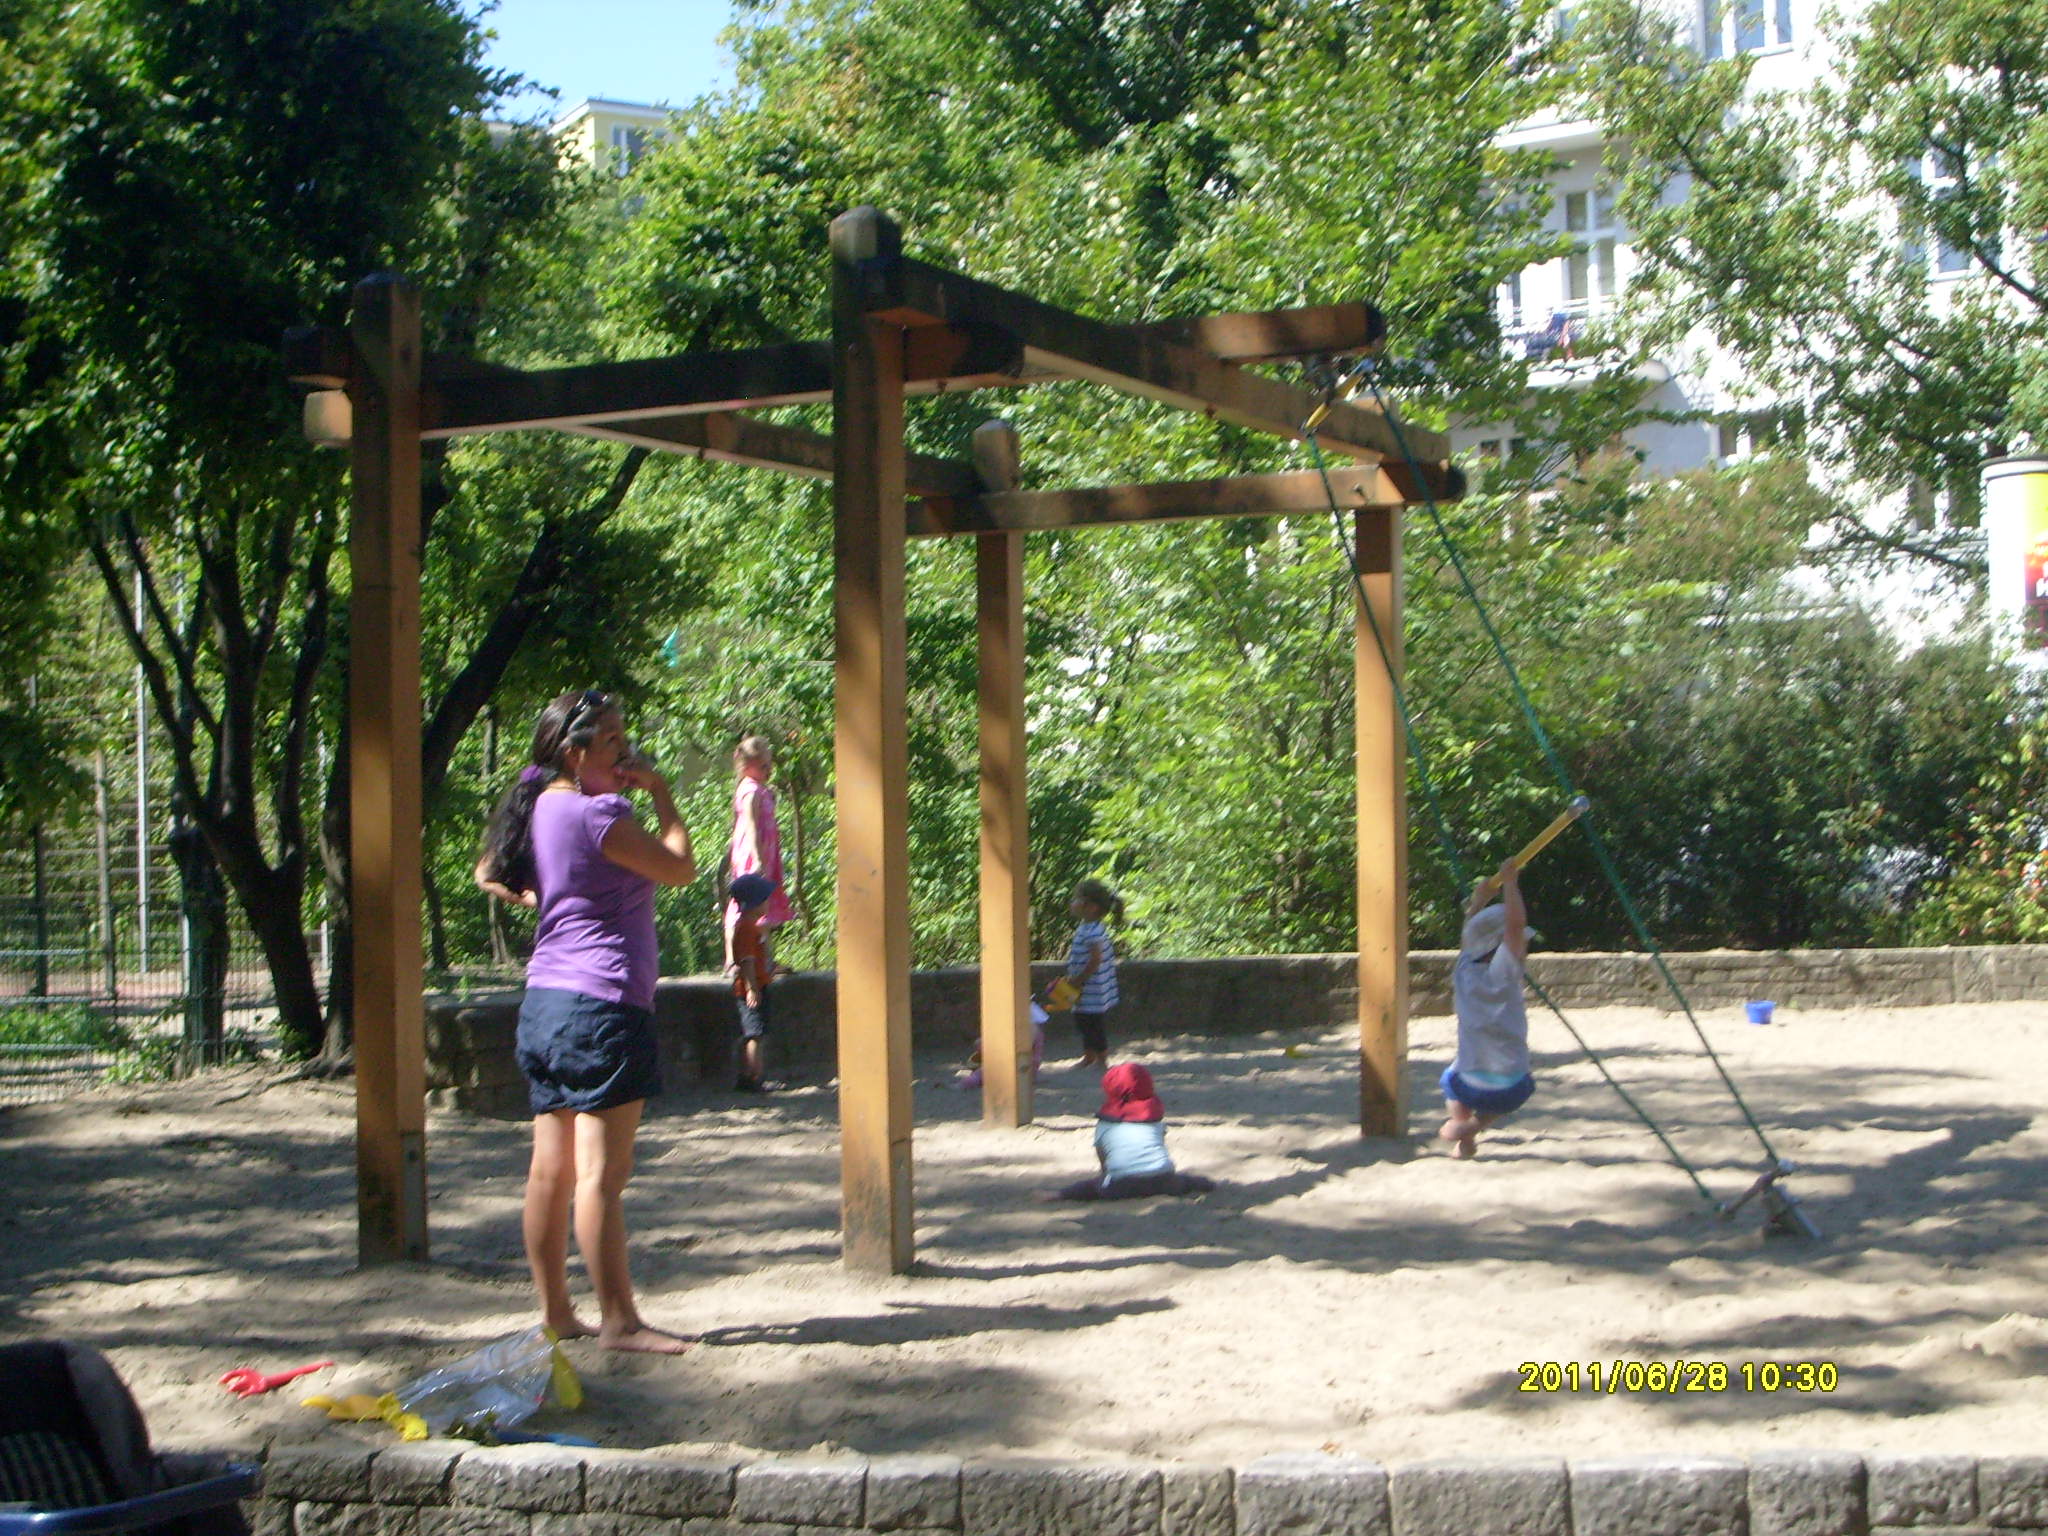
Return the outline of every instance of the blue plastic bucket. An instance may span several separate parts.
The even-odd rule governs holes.
[[[1767,1025],[1771,1023],[1775,1005],[1774,1001],[1751,1001],[1745,1004],[1748,1022],[1754,1025]]]

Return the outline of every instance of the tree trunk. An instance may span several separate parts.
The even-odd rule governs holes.
[[[181,912],[186,928],[184,977],[185,1001],[184,1043],[187,1061],[193,1065],[212,1065],[223,1059],[225,1035],[225,984],[231,941],[228,893],[217,864],[198,827],[183,812],[182,806],[169,840],[179,874]]]
[[[265,955],[275,990],[279,1030],[285,1053],[292,1058],[311,1057],[323,1046],[323,1011],[312,959],[300,921],[303,892],[297,888],[299,882],[276,876],[271,899],[248,906],[249,920]]]
[[[325,888],[329,906],[332,944],[324,1038],[319,1049],[323,1061],[338,1062],[352,1047],[353,993],[353,935],[349,885],[350,791],[350,733],[345,710],[336,747],[330,764],[321,820],[319,843]]]

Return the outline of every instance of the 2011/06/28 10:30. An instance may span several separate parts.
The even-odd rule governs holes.
[[[1580,1392],[1615,1394],[1619,1392],[1673,1394],[1697,1392],[1833,1392],[1839,1384],[1840,1370],[1833,1362],[1815,1361],[1775,1362],[1643,1361],[1617,1359],[1612,1361],[1524,1362],[1517,1367],[1521,1393]]]

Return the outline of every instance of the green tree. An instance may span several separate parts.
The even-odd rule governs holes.
[[[340,532],[337,466],[305,452],[275,356],[283,329],[307,318],[339,321],[350,283],[416,244],[461,147],[461,113],[476,113],[503,82],[479,66],[479,39],[457,7],[428,0],[198,0],[90,0],[14,7],[0,43],[10,88],[0,107],[0,337],[8,393],[0,403],[0,452],[10,527],[30,524],[87,555],[145,673],[154,710],[170,736],[181,812],[198,830],[265,949],[287,1043],[302,1052],[318,1043],[321,1005],[300,925],[310,852],[305,813],[307,756],[335,600],[332,558]]]
[[[1652,9],[1622,2],[1592,7],[1582,27],[1584,99],[1620,150],[1610,165],[1638,264],[1630,299],[1651,338],[1671,345],[1704,336],[1733,360],[1763,400],[1791,399],[1810,413],[1809,452],[1876,491],[1899,492],[1915,480],[1949,492],[1947,517],[1902,529],[1845,512],[1830,527],[1844,548],[1934,561],[1966,580],[1973,565],[1955,533],[1975,524],[1977,469],[1984,457],[2041,440],[2048,415],[2048,299],[2040,282],[2037,233],[2048,216],[2048,7],[1992,1],[1878,0],[1853,23],[1823,22],[1841,72],[1786,94],[1752,88],[1754,56],[1702,61]]]

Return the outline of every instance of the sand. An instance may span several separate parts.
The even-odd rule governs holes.
[[[1413,1025],[1414,1136],[1403,1144],[1358,1139],[1353,1048],[1340,1033],[1130,1042],[1158,1074],[1179,1165],[1226,1181],[1203,1200],[1049,1207],[1029,1197],[1091,1167],[1092,1075],[1047,1072],[1036,1126],[1012,1133],[982,1127],[977,1097],[931,1084],[946,1064],[924,1061],[917,1096],[918,1273],[881,1282],[850,1279],[837,1264],[835,1101],[824,1084],[758,1102],[695,1087],[658,1101],[628,1204],[637,1278],[649,1318],[704,1338],[682,1361],[627,1358],[572,1344],[591,1404],[546,1422],[614,1446],[1072,1455],[1242,1463],[1267,1452],[1325,1449],[1393,1462],[1468,1454],[1738,1453],[1785,1446],[1983,1453],[2039,1449],[2041,1379],[2048,1366],[2047,1003],[1850,1012],[1781,1010],[1768,1028],[1718,1009],[1702,1019],[1773,1141],[1822,1240],[1765,1237],[1756,1212],[1722,1222],[1547,1017],[1535,1021],[1539,1097],[1467,1164],[1443,1155],[1430,1112],[1450,1021]],[[389,1433],[330,1423],[297,1403],[305,1390],[385,1390],[531,1321],[518,1227],[524,1126],[437,1113],[429,1126],[433,1264],[355,1270],[351,1085],[287,1083],[250,1070],[1,1113],[0,1337],[71,1334],[106,1347],[137,1390],[161,1442],[212,1447]],[[1611,1008],[1574,1017],[1724,1198],[1746,1186],[1760,1153],[1679,1016]],[[1727,1391],[1592,1393],[1590,1363],[1726,1364]],[[242,1401],[214,1384],[229,1366],[282,1367],[329,1356],[338,1367],[264,1399]],[[1742,1366],[1832,1364],[1833,1392],[1744,1390]],[[1523,1363],[1579,1364],[1579,1390],[1521,1392]]]

